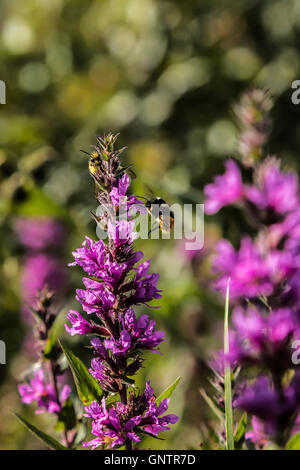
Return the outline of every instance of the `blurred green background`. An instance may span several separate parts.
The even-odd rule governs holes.
[[[170,202],[203,203],[202,188],[216,173],[222,171],[224,160],[229,154],[235,156],[238,131],[232,116],[231,107],[243,91],[256,84],[268,88],[276,99],[269,151],[284,157],[284,164],[299,170],[300,132],[300,108],[291,103],[291,82],[300,78],[300,2],[296,0],[80,0],[0,0],[0,79],[5,81],[7,89],[6,104],[0,106],[0,338],[7,344],[7,365],[0,365],[0,449],[38,449],[42,446],[10,416],[10,410],[22,410],[16,387],[30,361],[21,347],[27,329],[20,315],[23,300],[20,294],[20,278],[24,261],[24,253],[15,230],[16,221],[23,216],[51,216],[63,222],[68,240],[60,259],[62,266],[71,261],[71,251],[80,246],[86,233],[96,239],[95,227],[89,212],[96,208],[92,181],[87,171],[87,158],[79,152],[95,142],[95,135],[105,131],[122,132],[118,144],[129,146],[123,157],[124,163],[133,165],[138,177],[132,187],[136,194],[145,194],[146,184]],[[144,448],[199,449],[201,437],[210,424],[210,414],[198,391],[206,376],[205,361],[221,342],[222,328],[222,301],[208,291],[210,249],[222,233],[234,234],[240,222],[234,211],[205,220],[206,239],[204,252],[192,257],[186,257],[179,242],[146,240],[137,242],[147,258],[153,257],[152,270],[161,274],[159,286],[164,292],[160,310],[149,311],[166,332],[166,340],[161,349],[164,355],[153,355],[139,379],[140,386],[149,377],[157,395],[179,375],[183,378],[174,395],[171,410],[180,415],[180,420],[164,441],[144,442]],[[62,323],[68,308],[76,306],[73,293],[80,284],[80,271],[67,268],[70,281],[61,313]],[[43,415],[33,419],[47,432],[51,432],[51,417]]]

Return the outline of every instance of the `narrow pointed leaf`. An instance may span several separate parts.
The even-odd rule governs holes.
[[[68,448],[64,446],[59,442],[51,436],[45,433],[30,423],[18,414],[14,412],[14,416],[32,433],[42,442],[49,448],[53,450],[69,450]]]
[[[209,397],[206,392],[203,388],[200,388],[199,391],[201,395],[208,405],[218,419],[223,423],[224,417],[223,413],[221,411],[217,406],[214,401],[214,400]]]
[[[178,384],[181,378],[182,377],[179,377],[166,389],[162,393],[156,400],[157,407],[160,404],[163,399],[170,398]]]
[[[240,448],[242,445],[245,439],[245,435],[247,423],[247,414],[248,413],[244,412],[239,422],[235,432],[234,434],[234,438],[235,448]]]
[[[104,394],[98,383],[94,377],[90,374],[88,370],[80,359],[75,356],[72,351],[71,351],[60,343],[63,351],[67,359],[71,369],[78,394],[80,398],[84,405],[88,405],[95,400],[100,402],[104,395]]]

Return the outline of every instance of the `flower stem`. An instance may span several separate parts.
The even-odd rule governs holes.
[[[61,406],[61,404],[59,396],[57,381],[57,377],[55,369],[56,364],[55,363],[53,360],[50,360],[50,367],[52,379],[53,386],[55,391],[56,399],[57,403]],[[66,446],[66,447],[70,448],[71,444],[69,442],[68,437],[68,433],[66,429],[63,430],[63,435],[64,443]]]
[[[120,393],[120,397],[123,404],[126,405],[127,403],[127,385],[125,384],[124,383]],[[125,449],[128,450],[132,450],[132,444],[131,440],[127,438],[125,441]]]

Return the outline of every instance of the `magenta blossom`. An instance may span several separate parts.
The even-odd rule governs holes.
[[[102,400],[101,405],[95,401],[92,404],[85,408],[86,412],[86,416],[93,419],[92,426],[92,433],[98,437],[82,445],[87,446],[92,446],[92,450],[111,439],[111,447],[116,448],[122,446],[126,439],[136,442],[140,442],[140,432],[145,431],[155,436],[159,433],[169,429],[169,423],[175,424],[178,420],[178,416],[172,414],[161,416],[168,408],[169,399],[164,399],[157,407],[153,391],[147,381],[145,392],[141,395],[130,394],[128,404],[118,403],[107,410],[104,397]]]
[[[163,341],[164,332],[160,331],[154,331],[156,322],[153,320],[149,320],[148,315],[142,315],[137,321],[133,309],[128,309],[125,313],[123,318],[119,318],[123,327],[118,340],[112,338],[104,342],[106,348],[112,351],[113,354],[119,355],[123,355],[128,351],[132,352],[138,349],[149,349],[154,352],[158,352],[155,348]]]
[[[70,310],[68,314],[67,313],[67,318],[71,323],[72,326],[70,327],[66,324],[65,323],[65,328],[68,333],[72,336],[76,335],[77,334],[82,335],[93,332],[93,328],[90,322],[89,322],[82,317],[81,314],[74,310]]]
[[[271,384],[269,380],[266,377],[260,376],[253,385],[246,387],[234,403],[235,406],[242,409],[255,416],[264,422],[264,430],[266,434],[274,437],[282,429],[288,425],[299,408],[299,384],[292,385],[281,390],[276,390]]]
[[[296,321],[295,314],[288,309],[282,309],[275,311],[270,314],[253,307],[249,307],[246,311],[237,306],[233,313],[233,323],[234,329],[231,333],[229,358],[232,363],[240,365],[258,365],[268,368],[277,374],[289,367],[291,363],[291,342],[293,337],[297,336],[299,327]]]
[[[82,280],[85,287],[76,291],[76,298],[82,305],[83,310],[88,314],[93,314],[93,320],[87,321],[76,312],[70,312],[68,317],[73,327],[66,327],[70,334],[89,334],[92,326],[92,334],[97,335],[91,340],[93,358],[91,364],[90,373],[99,383],[107,398],[102,400],[102,404],[94,402],[86,409],[87,415],[93,419],[92,431],[96,438],[86,445],[119,447],[124,444],[127,450],[132,450],[132,442],[140,442],[139,431],[153,425],[152,434],[168,428],[166,423],[175,422],[172,416],[161,417],[166,401],[158,408],[154,405],[155,399],[145,394],[138,396],[129,392],[128,383],[134,383],[133,377],[143,365],[142,351],[146,349],[155,352],[163,339],[163,332],[155,331],[155,322],[144,315],[137,319],[132,309],[137,303],[146,305],[153,300],[161,297],[157,284],[159,274],[149,273],[150,261],[141,262],[144,253],[135,251],[133,243],[137,235],[134,231],[135,225],[131,210],[138,212],[145,210],[145,205],[134,196],[126,196],[129,185],[129,178],[119,160],[120,151],[113,151],[116,136],[109,134],[101,138],[97,138],[98,143],[96,149],[101,161],[93,176],[98,183],[96,191],[96,199],[104,210],[100,218],[95,217],[106,229],[108,238],[107,243],[86,239],[82,247],[73,253],[74,261],[71,265],[79,265],[87,275]],[[119,394],[119,402],[108,410],[109,393]],[[127,216],[125,221],[123,215]]]
[[[57,247],[63,244],[65,236],[63,226],[56,220],[49,217],[24,217],[17,220],[15,230],[21,243],[31,250],[38,251],[51,247]]]
[[[18,387],[21,398],[23,403],[29,404],[36,400],[38,408],[34,413],[39,414],[46,412],[57,414],[59,413],[63,404],[70,394],[71,390],[68,385],[64,385],[60,392],[60,396],[58,400],[54,387],[46,382],[46,380],[43,369],[38,369],[34,374],[34,375],[28,384],[22,384]]]
[[[204,193],[207,199],[205,201],[205,212],[208,214],[215,214],[223,207],[227,205],[241,201],[243,196],[243,185],[240,171],[236,163],[230,159],[225,163],[226,171],[224,175],[216,177],[213,183],[208,185],[204,188]]]
[[[112,188],[110,192],[110,198],[114,206],[119,208],[121,205],[121,210],[124,206],[124,213],[128,213],[128,211],[130,216],[132,206],[136,206],[136,210],[139,212],[147,212],[143,202],[133,195],[127,196],[126,194],[128,190],[130,184],[130,180],[129,176],[125,173],[118,181],[118,185]]]
[[[257,247],[253,243],[250,238],[244,238],[241,242],[240,250],[236,252],[229,241],[223,239],[217,243],[217,255],[214,261],[214,271],[221,276],[214,283],[215,288],[225,293],[227,284],[229,277],[231,280],[230,293],[232,298],[244,296],[249,297],[264,295],[271,295],[273,287],[270,277],[270,271],[264,262],[262,257]]]
[[[299,207],[299,194],[298,179],[296,173],[282,173],[280,170],[280,162],[274,158],[269,158],[258,169],[256,175],[256,185],[248,186],[245,187],[245,192],[247,199],[259,209],[283,215],[295,210]]]
[[[253,416],[251,421],[252,427],[252,429],[245,434],[245,438],[249,440],[254,444],[257,449],[263,449],[269,442],[265,434],[264,427],[264,425],[257,417]]]
[[[32,303],[35,299],[38,291],[46,284],[50,289],[55,290],[66,285],[66,279],[65,272],[60,263],[55,259],[45,254],[33,254],[35,255],[30,255],[25,258],[24,266],[22,274],[22,290],[24,298],[28,303]]]

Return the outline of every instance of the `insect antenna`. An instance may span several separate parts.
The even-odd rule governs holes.
[[[81,152],[84,153],[90,157],[90,153],[84,150],[80,149]]]

